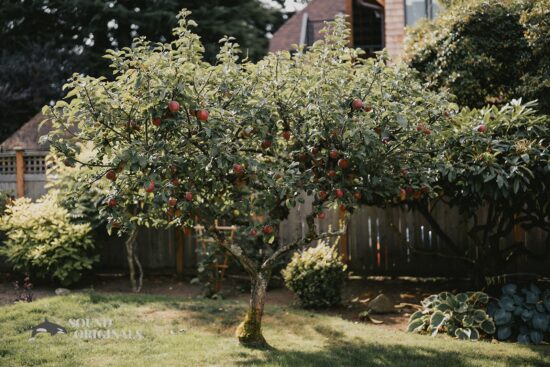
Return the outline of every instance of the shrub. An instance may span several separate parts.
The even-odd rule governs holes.
[[[316,246],[294,254],[291,261],[282,273],[287,287],[297,295],[303,307],[310,308],[317,308],[328,307],[339,304],[341,300],[341,292],[346,276],[346,265],[343,264],[335,249],[324,242],[321,242]]]
[[[550,337],[550,291],[543,292],[536,286],[532,284],[528,287],[519,290],[517,284],[507,284],[502,289],[502,295],[499,301],[491,304],[488,311],[493,318],[497,327],[497,338],[501,340],[506,340],[516,336],[518,343],[527,344],[540,344],[544,338]]]
[[[97,256],[89,256],[94,246],[90,232],[92,228],[87,224],[75,224],[70,222],[68,218],[68,212],[57,203],[56,193],[49,193],[33,204],[29,198],[16,199],[12,206],[8,206],[5,214],[0,220],[0,230],[6,231],[5,247],[0,247],[0,254],[6,256],[8,261],[13,264],[15,270],[25,271],[40,278],[50,278],[59,282],[63,285],[68,285],[79,280],[83,270],[91,268],[93,263],[97,260]]]
[[[448,292],[443,292],[436,295],[431,295],[422,301],[422,310],[418,311],[411,315],[408,327],[408,332],[428,333],[434,336],[441,331],[445,331],[449,335],[459,339],[470,340],[478,340],[481,334],[493,334],[495,331],[495,326],[493,321],[486,312],[486,306],[489,301],[488,295],[482,292],[471,292],[461,293],[454,295]]]
[[[548,35],[548,16],[550,0],[537,1],[521,0],[508,1],[488,0],[486,1],[460,1],[452,2],[447,9],[432,21],[425,20],[409,30],[405,44],[405,59],[408,64],[419,71],[421,76],[433,89],[447,89],[457,96],[457,100],[460,105],[472,107],[481,107],[488,103],[503,103],[513,98],[522,97],[527,100],[539,99],[542,113],[550,113],[549,83],[548,79],[550,44]]]

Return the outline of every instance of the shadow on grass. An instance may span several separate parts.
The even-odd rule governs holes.
[[[334,333],[328,333],[333,339],[320,351],[304,351],[296,350],[288,351],[272,350],[264,352],[262,357],[249,358],[235,363],[239,366],[257,366],[270,365],[310,367],[331,367],[335,366],[348,367],[358,367],[362,366],[375,367],[457,367],[494,366],[496,362],[503,366],[542,367],[548,367],[548,360],[542,357],[513,357],[507,356],[497,360],[485,355],[464,356],[460,352],[460,348],[457,343],[457,351],[440,351],[436,349],[415,346],[393,345],[384,345],[378,344],[374,341],[368,344],[359,339],[345,340],[338,338],[334,339]]]

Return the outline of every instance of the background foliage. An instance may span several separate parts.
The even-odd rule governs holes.
[[[448,88],[450,92],[457,96],[457,102],[462,106],[481,107],[489,103],[502,104],[512,99],[521,97],[525,100],[538,99],[541,113],[550,113],[550,36],[549,16],[550,1],[510,0],[504,1],[484,0],[482,1],[463,1],[451,2],[446,10],[440,14],[433,21],[425,20],[409,30],[406,42],[404,59],[414,68],[418,70],[421,76],[434,89]]]
[[[205,47],[205,59],[215,63],[218,40],[226,34],[237,36],[247,55],[256,60],[265,54],[268,44],[266,33],[275,31],[284,20],[286,16],[280,8],[270,7],[260,0],[139,0],[135,1],[115,0],[107,1],[85,0],[5,0],[0,3],[0,141],[4,139],[22,124],[39,111],[42,106],[61,97],[61,87],[73,72],[104,76],[109,62],[102,58],[105,49],[128,47],[135,36],[144,36],[153,41],[166,41],[172,39],[171,30],[177,24],[175,15],[183,7],[194,10],[194,17],[201,20],[197,30]]]

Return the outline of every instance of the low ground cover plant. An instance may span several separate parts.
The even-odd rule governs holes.
[[[489,302],[489,296],[482,292],[469,292],[454,294],[447,292],[442,293],[429,296],[422,301],[422,310],[416,311],[410,318],[407,331],[409,332],[426,333],[435,336],[440,332],[444,332],[453,337],[464,340],[478,340],[483,337],[495,333],[495,325],[493,321],[486,311],[487,305]]]

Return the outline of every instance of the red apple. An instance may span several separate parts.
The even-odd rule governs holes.
[[[291,132],[287,130],[284,130],[282,134],[283,138],[287,141],[289,141],[291,137]]]
[[[332,149],[334,150],[331,150],[329,154],[330,158],[334,159],[338,158],[339,153],[337,152],[339,151]]]
[[[159,126],[161,125],[161,119],[157,117],[158,118],[153,118],[152,123],[153,125],[158,127]]]
[[[381,134],[381,128],[379,127],[375,127],[374,131],[379,135]]]
[[[272,141],[267,139],[263,141],[261,145],[262,149],[267,149],[271,147],[272,145]]]
[[[171,207],[175,207],[177,204],[177,199],[172,197],[168,199],[168,205]]]
[[[382,143],[386,145],[390,143],[390,139],[389,137],[385,137],[382,139]]]
[[[366,106],[362,108],[364,109],[363,110],[368,113],[369,112],[373,111],[372,110],[372,108],[367,106]]]
[[[327,172],[327,176],[331,178],[335,177],[336,175],[336,171],[332,170],[330,170]]]
[[[426,128],[425,127],[423,123],[419,123],[416,128],[417,131],[422,131]]]
[[[146,192],[151,193],[154,191],[155,185],[154,181],[150,181],[149,185],[146,188]]]
[[[344,192],[343,190],[338,188],[338,189],[335,190],[335,196],[338,198],[342,198],[344,196]]]
[[[139,126],[137,122],[133,120],[129,120],[128,123],[128,128],[129,128],[133,130],[139,130]]]
[[[327,198],[327,194],[326,191],[319,191],[318,194],[319,199],[324,200]]]
[[[170,112],[174,113],[178,112],[180,108],[180,104],[176,101],[170,101],[168,104],[168,108]]]
[[[431,134],[431,130],[426,128],[423,130],[423,132],[424,134],[429,135]]]
[[[177,187],[178,186],[180,185],[180,180],[177,178],[173,178],[171,181],[171,183],[172,185]]]
[[[342,169],[343,170],[347,169],[349,166],[349,160],[345,159],[339,159],[337,163],[338,167]]]
[[[106,174],[105,176],[108,180],[113,181],[117,180],[116,179],[116,174],[114,170],[109,170]]]
[[[339,208],[341,210],[339,211],[345,212],[347,208],[345,204],[341,204]]]
[[[317,219],[324,220],[326,218],[326,214],[324,212],[320,212],[321,213],[318,213],[317,217],[319,218]]]
[[[200,109],[202,110],[196,110],[196,116],[199,121],[203,121],[203,122],[208,120],[209,116],[209,114],[207,110]]]
[[[353,100],[352,105],[353,109],[358,110],[362,108],[363,108],[363,101],[361,99],[357,98]]]
[[[186,192],[185,195],[185,199],[188,201],[192,201],[193,199],[193,193],[191,192]]]
[[[354,198],[358,201],[360,200],[362,196],[361,192],[357,191],[354,194]]]
[[[244,168],[239,164],[234,164],[233,167],[233,172],[237,175],[242,175],[244,172]]]
[[[478,132],[485,133],[487,130],[487,126],[485,124],[481,124],[477,126],[476,129]]]
[[[253,238],[254,237],[257,235],[257,231],[254,227],[252,230],[251,228],[250,234]]]
[[[273,233],[273,227],[270,225],[264,225],[262,229],[262,232],[267,235]]]
[[[69,158],[65,158],[63,161],[64,165],[68,167],[73,167],[74,165],[73,160]]]
[[[307,160],[307,154],[302,152],[298,154],[298,160],[303,162]]]
[[[115,198],[111,198],[110,200],[109,198],[107,205],[108,203],[108,206],[112,208],[116,207],[117,203],[117,200]]]

